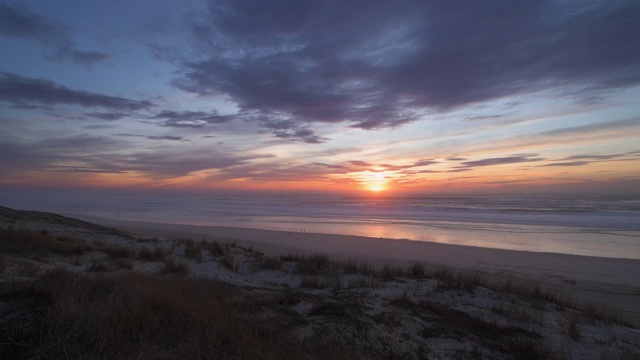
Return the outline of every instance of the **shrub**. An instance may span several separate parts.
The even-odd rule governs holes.
[[[130,269],[134,268],[133,267],[133,265],[130,259],[120,258],[119,258],[115,260],[116,265],[121,268]]]
[[[302,256],[298,258],[298,269],[299,273],[303,274],[310,275],[318,274],[329,267],[330,261],[327,255],[323,255],[315,254],[317,255],[306,256]]]
[[[409,268],[408,273],[409,276],[415,278],[420,279],[425,277],[426,275],[426,270],[423,264],[415,263]]]
[[[397,266],[392,266],[388,264],[386,264],[382,269],[380,273],[380,276],[385,280],[391,280],[395,278],[405,276],[405,269],[401,267]]]
[[[262,267],[266,269],[274,270],[278,270],[282,268],[282,263],[278,258],[266,257],[265,257],[262,262]]]
[[[215,241],[214,242],[210,244],[208,248],[209,252],[210,255],[216,257],[222,257],[225,253],[224,247],[219,243],[219,242]]]
[[[203,262],[202,253],[202,247],[199,245],[196,246],[194,245],[190,246],[186,246],[184,250],[185,255],[186,257],[194,260],[199,263]]]
[[[152,253],[147,247],[143,247],[143,248],[138,249],[137,253],[135,257],[136,259],[141,260],[147,261],[155,259]]]
[[[577,341],[581,338],[580,332],[578,326],[578,315],[573,312],[571,312],[568,319],[567,330],[567,334],[573,339]]]
[[[160,247],[158,246],[154,249],[153,258],[156,261],[161,261],[165,260],[166,256],[165,251]]]
[[[225,254],[220,261],[221,261],[222,265],[233,271],[236,271],[237,269],[237,265],[234,259],[231,255],[227,254]]]
[[[0,251],[10,253],[17,253],[21,254],[28,253],[41,253],[49,251],[61,254],[66,256],[77,255],[81,255],[88,251],[93,250],[93,247],[82,240],[63,237],[52,237],[48,231],[33,232],[28,230],[20,229],[14,230],[10,228],[0,230]]]
[[[184,276],[184,275],[188,275],[189,271],[189,268],[187,264],[181,262],[174,259],[167,259],[165,262],[165,266],[164,273],[168,274],[171,273]]]
[[[108,268],[105,262],[100,260],[93,260],[91,265],[88,269],[87,271],[92,272],[103,272],[108,270]]]

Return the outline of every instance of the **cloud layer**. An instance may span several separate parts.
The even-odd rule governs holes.
[[[315,143],[325,140],[313,134],[311,123],[346,123],[355,128],[368,129],[394,128],[417,120],[434,111],[445,111],[464,105],[518,95],[547,91],[582,101],[594,101],[611,90],[640,84],[640,3],[629,1],[599,1],[590,3],[554,1],[517,2],[491,1],[487,2],[467,1],[447,2],[414,0],[400,3],[378,0],[341,1],[323,0],[306,2],[245,0],[209,1],[205,12],[190,26],[194,57],[184,58],[180,67],[181,76],[173,83],[181,89],[203,95],[224,94],[234,100],[245,114],[260,115],[260,124],[280,137]]]
[[[99,62],[107,60],[110,56],[105,53],[98,51],[85,51],[77,49],[71,35],[70,29],[65,26],[36,13],[19,6],[14,7],[5,3],[0,3],[0,35],[23,39],[29,39],[34,40],[39,43],[45,48],[45,52],[48,57],[55,60],[69,60],[81,66],[90,67]]]
[[[97,107],[116,110],[138,110],[152,107],[153,103],[147,100],[141,101],[119,97],[115,97],[81,90],[75,90],[46,79],[37,79],[25,77],[6,72],[0,72],[0,101],[6,101],[18,106],[29,105],[57,105],[62,104],[73,105],[77,105],[85,107]],[[108,120],[116,119],[105,114],[94,114],[92,115]]]

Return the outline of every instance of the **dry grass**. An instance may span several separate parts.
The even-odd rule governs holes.
[[[203,260],[202,253],[203,250],[202,245],[198,244],[191,243],[191,245],[189,245],[185,246],[184,253],[187,258],[192,259],[200,264]]]
[[[383,267],[379,274],[385,281],[392,280],[400,277],[404,277],[406,274],[406,270],[404,267],[398,266],[393,266],[388,264],[384,266]]]
[[[372,275],[376,275],[376,270],[372,268],[370,264],[366,262],[357,262],[353,260],[344,260],[336,265],[341,268],[344,274],[353,274]]]
[[[309,256],[297,254],[291,254],[280,257],[280,261],[287,262],[293,262],[297,263],[297,267],[298,273],[305,275],[317,275],[327,271],[332,263],[327,255],[322,254],[310,255]]]
[[[303,275],[301,281],[301,287],[321,289],[324,288],[331,288],[335,290],[339,290],[343,288],[342,280],[339,275],[332,276],[312,275]]]
[[[109,270],[109,268],[105,262],[101,260],[95,260],[95,259],[91,261],[91,264],[87,271],[92,272],[105,272]]]
[[[115,263],[118,267],[126,269],[133,269],[133,264],[131,260],[129,259],[123,258],[119,258],[115,260]]]
[[[209,244],[208,249],[210,255],[216,257],[222,257],[225,253],[225,249],[219,242],[215,241],[213,243]]]
[[[146,261],[163,261],[166,259],[166,255],[163,249],[157,246],[152,252],[148,247],[143,247],[138,250],[135,257],[136,259]]]
[[[265,269],[274,270],[278,270],[282,268],[282,263],[279,258],[268,257],[264,257],[261,263],[261,267]]]
[[[572,312],[569,315],[567,323],[567,334],[573,339],[577,341],[580,340],[581,336],[580,331],[578,327],[578,316],[576,313]]]
[[[38,232],[21,229],[10,229],[0,229],[0,252],[18,254],[52,252],[60,254],[65,256],[82,255],[86,252],[94,250],[92,246],[82,240],[65,237],[56,237],[52,236],[45,230]]]
[[[235,260],[230,254],[226,253],[225,253],[223,257],[220,260],[221,264],[223,265],[230,270],[235,271],[237,271],[238,267],[238,265]]]
[[[130,248],[126,247],[112,245],[110,246],[103,247],[98,249],[107,254],[113,259],[124,258],[128,258],[133,256],[133,252]]]
[[[163,271],[164,274],[175,274],[183,276],[188,275],[190,271],[188,265],[178,260],[172,258],[170,259],[165,260],[165,267]]]
[[[443,290],[462,289],[469,291],[473,291],[476,287],[481,286],[486,287],[488,284],[482,275],[475,273],[463,271],[458,271],[446,268],[440,268],[433,271],[429,274],[429,277],[434,278],[438,280],[438,288]]]
[[[16,263],[19,275],[34,278],[40,275],[41,271],[40,267],[29,261],[17,260]]]
[[[0,354],[9,359],[257,359],[358,359],[357,355],[335,346],[314,340],[301,340],[291,332],[288,318],[273,314],[269,315],[257,298],[227,284],[200,279],[162,278],[129,273],[113,276],[101,275],[89,277],[58,271],[44,276],[33,285],[11,291],[3,290],[2,296],[11,297],[25,304],[24,309],[19,315],[33,321],[30,326],[0,330]]]

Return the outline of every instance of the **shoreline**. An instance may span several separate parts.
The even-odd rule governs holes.
[[[228,221],[224,218],[213,221],[144,217],[131,217],[113,216],[106,214],[86,214],[78,210],[77,212],[61,212],[67,215],[102,221],[106,220],[161,224],[221,227],[232,227],[291,232],[299,232],[302,228],[311,233],[356,236],[437,243],[497,249],[501,249],[542,253],[554,253],[584,256],[640,260],[640,231],[630,230],[610,230],[551,225],[518,225],[498,223],[452,222],[438,222],[419,224],[406,223],[402,221],[388,223],[352,223],[348,218],[343,222],[318,222],[301,220],[296,222],[287,217],[259,217],[245,221]]]
[[[390,263],[399,263],[403,264],[419,262],[477,270],[505,270],[512,268],[514,274],[544,275],[543,271],[562,272],[583,281],[604,282],[615,285],[640,287],[640,278],[634,275],[640,273],[640,260],[634,259],[603,257],[546,252],[490,248],[477,246],[449,244],[419,240],[380,238],[352,235],[314,233],[308,232],[293,232],[236,227],[174,224],[134,221],[116,220],[73,214],[76,218],[146,236],[166,238],[173,237],[193,237],[213,241],[234,241],[253,246],[272,254],[280,254],[292,252],[311,253],[323,253],[339,259],[367,260],[377,264]],[[593,267],[594,263],[602,266]]]
[[[581,359],[593,353],[636,353],[640,346],[640,313],[637,306],[640,289],[633,276],[640,270],[640,261],[559,254],[494,249],[417,241],[312,233],[120,221],[0,208],[2,231],[8,252],[1,257],[3,281],[21,285],[44,284],[62,304],[74,301],[64,296],[83,294],[83,312],[90,315],[101,314],[111,320],[113,313],[121,314],[124,322],[132,318],[119,307],[104,310],[104,303],[135,307],[146,314],[158,298],[176,300],[164,304],[159,314],[181,314],[176,324],[184,328],[183,305],[193,310],[193,323],[201,324],[202,314],[213,314],[210,324],[223,323],[218,316],[229,311],[209,311],[217,296],[241,311],[241,318],[250,320],[249,329],[255,326],[253,309],[260,309],[270,316],[283,316],[288,324],[296,324],[288,338],[331,340],[338,333],[345,344],[396,358],[428,349],[431,358],[451,358],[467,352],[475,359],[478,349],[497,358],[522,355],[522,349],[537,354],[536,358],[552,358],[555,353],[564,354],[569,345],[573,355]],[[239,296],[228,296],[231,290],[251,301],[250,305],[237,307]],[[29,292],[15,293],[10,285],[4,289],[30,302]],[[77,320],[78,312],[75,306],[65,315],[71,321]],[[57,309],[66,307],[55,303],[47,313],[58,314]],[[166,333],[174,323],[165,321],[166,326],[156,330]],[[156,313],[151,313],[149,324],[157,324]],[[0,316],[0,323],[12,320],[13,316]],[[135,325],[139,329],[155,327],[146,323]],[[10,301],[0,302],[0,306],[11,307]],[[57,339],[74,335],[51,335]],[[468,339],[473,339],[474,347],[470,350]],[[87,332],[98,328],[90,325]],[[361,336],[366,327],[368,336]]]
[[[284,255],[293,253],[308,254],[323,253],[336,260],[353,260],[366,262],[374,266],[395,265],[407,266],[417,263],[454,268],[479,273],[495,281],[506,282],[514,281],[530,286],[537,286],[572,298],[585,305],[602,306],[618,311],[624,316],[640,321],[640,310],[637,306],[640,300],[640,260],[499,249],[421,241],[365,237],[361,236],[294,232],[227,227],[171,224],[102,219],[88,216],[76,216],[83,220],[129,232],[137,236],[156,237],[161,239],[188,238],[199,240],[237,243],[244,246],[249,246],[270,256]]]

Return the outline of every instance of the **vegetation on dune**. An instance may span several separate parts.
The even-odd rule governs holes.
[[[0,282],[0,353],[11,359],[128,359],[132,358],[149,359],[292,359],[429,358],[431,341],[453,340],[461,346],[455,356],[462,358],[558,359],[568,358],[570,351],[550,347],[539,329],[546,326],[545,314],[555,312],[567,344],[585,341],[585,326],[601,321],[637,327],[604,307],[580,306],[569,298],[523,281],[500,281],[476,272],[417,263],[408,266],[388,265],[377,268],[365,263],[351,260],[335,261],[323,254],[305,255],[293,254],[270,257],[252,249],[230,244],[199,242],[187,239],[136,241],[130,248],[121,243],[89,242],[67,237],[54,236],[47,231],[0,229],[0,273],[11,267],[14,273],[33,280]],[[238,276],[265,271],[299,280],[293,287],[241,287],[209,279],[197,278],[197,266],[211,266],[211,262],[226,275]],[[475,297],[479,293],[490,293],[497,301],[484,312],[469,313],[433,299],[434,295]],[[60,269],[42,271],[51,254],[68,258],[68,265],[76,266],[78,273]],[[396,288],[403,283],[404,292],[373,307],[375,292]],[[426,292],[417,296],[410,284],[420,285]],[[411,323],[415,334],[401,332]]]
[[[2,289],[2,296],[8,299],[12,305],[19,308],[21,320],[28,319],[28,324],[20,323],[6,324],[1,331],[0,352],[8,359],[166,359],[170,358],[195,359],[357,359],[357,355],[337,346],[301,340],[293,334],[289,318],[267,310],[277,307],[277,299],[258,299],[243,291],[227,284],[210,280],[150,276],[133,273],[89,277],[58,270],[44,275],[35,282],[10,289]]]

